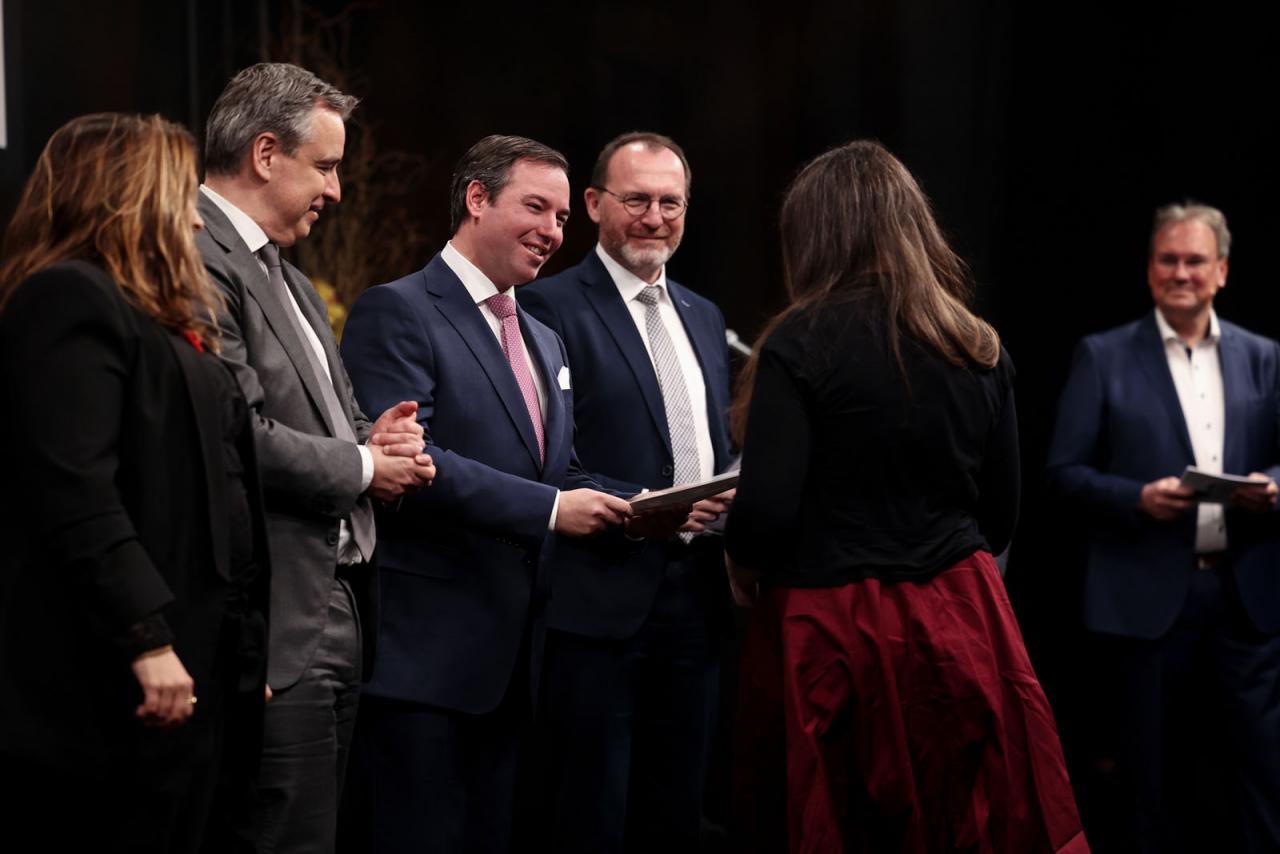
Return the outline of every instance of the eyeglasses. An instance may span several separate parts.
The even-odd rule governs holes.
[[[628,213],[637,217],[645,215],[656,201],[661,217],[667,221],[676,220],[684,214],[688,206],[688,200],[670,196],[665,196],[655,199],[648,195],[640,193],[619,194],[602,187],[595,188],[617,199]]]

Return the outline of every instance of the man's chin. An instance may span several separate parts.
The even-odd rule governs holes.
[[[674,252],[672,248],[666,246],[653,248],[637,248],[629,244],[623,244],[620,253],[629,266],[641,268],[661,267],[668,261]]]

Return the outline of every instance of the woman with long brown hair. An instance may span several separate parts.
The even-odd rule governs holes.
[[[0,278],[0,464],[7,478],[0,502],[0,538],[6,552],[0,571],[0,798],[19,824],[38,830],[42,849],[147,852],[198,851],[219,780],[244,779],[256,758],[254,728],[263,699],[266,572],[263,527],[246,406],[233,377],[217,358],[216,297],[195,247],[196,158],[189,133],[158,117],[100,114],[77,118],[53,133],[28,181],[5,236]]]
[[[940,232],[920,187],[899,161],[875,142],[853,142],[823,154],[804,168],[786,193],[781,216],[782,250],[789,305],[769,323],[744,376],[732,420],[744,450],[741,481],[727,524],[726,555],[735,600],[756,606],[743,656],[736,795],[741,839],[753,851],[1087,851],[1049,706],[1034,674],[993,558],[1009,541],[1018,512],[1019,472],[1012,366],[994,329],[968,309],[971,278]]]

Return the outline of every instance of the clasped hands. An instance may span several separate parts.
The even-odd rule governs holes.
[[[424,452],[425,445],[424,430],[417,420],[418,405],[416,401],[402,401],[381,414],[372,426],[366,447],[371,451],[374,463],[374,475],[366,492],[380,501],[392,501],[431,484],[436,472],[432,458]]]
[[[1139,508],[1150,517],[1160,521],[1172,521],[1194,506],[1194,493],[1190,488],[1182,486],[1180,478],[1171,476],[1145,484],[1142,488],[1139,501]],[[1231,507],[1255,513],[1264,513],[1276,506],[1278,490],[1276,482],[1263,473],[1253,472],[1249,476],[1255,483],[1240,486],[1233,490],[1230,500]]]

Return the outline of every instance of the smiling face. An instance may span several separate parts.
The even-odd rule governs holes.
[[[278,144],[269,147],[265,153],[265,172],[259,166],[259,173],[270,176],[262,190],[263,209],[259,224],[271,240],[281,246],[291,246],[299,239],[307,236],[326,204],[337,204],[341,195],[338,170],[345,148],[345,129],[343,121],[336,112],[317,105],[312,114],[310,132],[292,154],[286,154]]]
[[[1192,219],[1174,223],[1160,230],[1153,240],[1148,268],[1148,280],[1154,301],[1168,321],[1176,327],[1180,321],[1198,319],[1209,312],[1215,294],[1225,285],[1227,273],[1227,259],[1219,257],[1216,237],[1210,227],[1199,220]]]
[[[619,197],[644,194],[652,199],[670,199],[687,200],[687,181],[682,162],[674,152],[665,148],[651,149],[641,141],[621,147],[609,161],[604,191],[589,187],[585,194],[588,216],[599,225],[599,240],[605,251],[625,268],[646,282],[654,282],[664,266],[679,246],[684,230],[686,212],[671,220],[664,220],[657,204],[651,204],[642,216],[628,213]]]
[[[564,225],[569,215],[569,183],[566,173],[556,165],[518,159],[510,168],[505,186],[492,198],[479,181],[472,181],[467,190],[467,219],[453,239],[455,246],[490,279],[500,291],[534,280],[545,261],[562,245]]]

